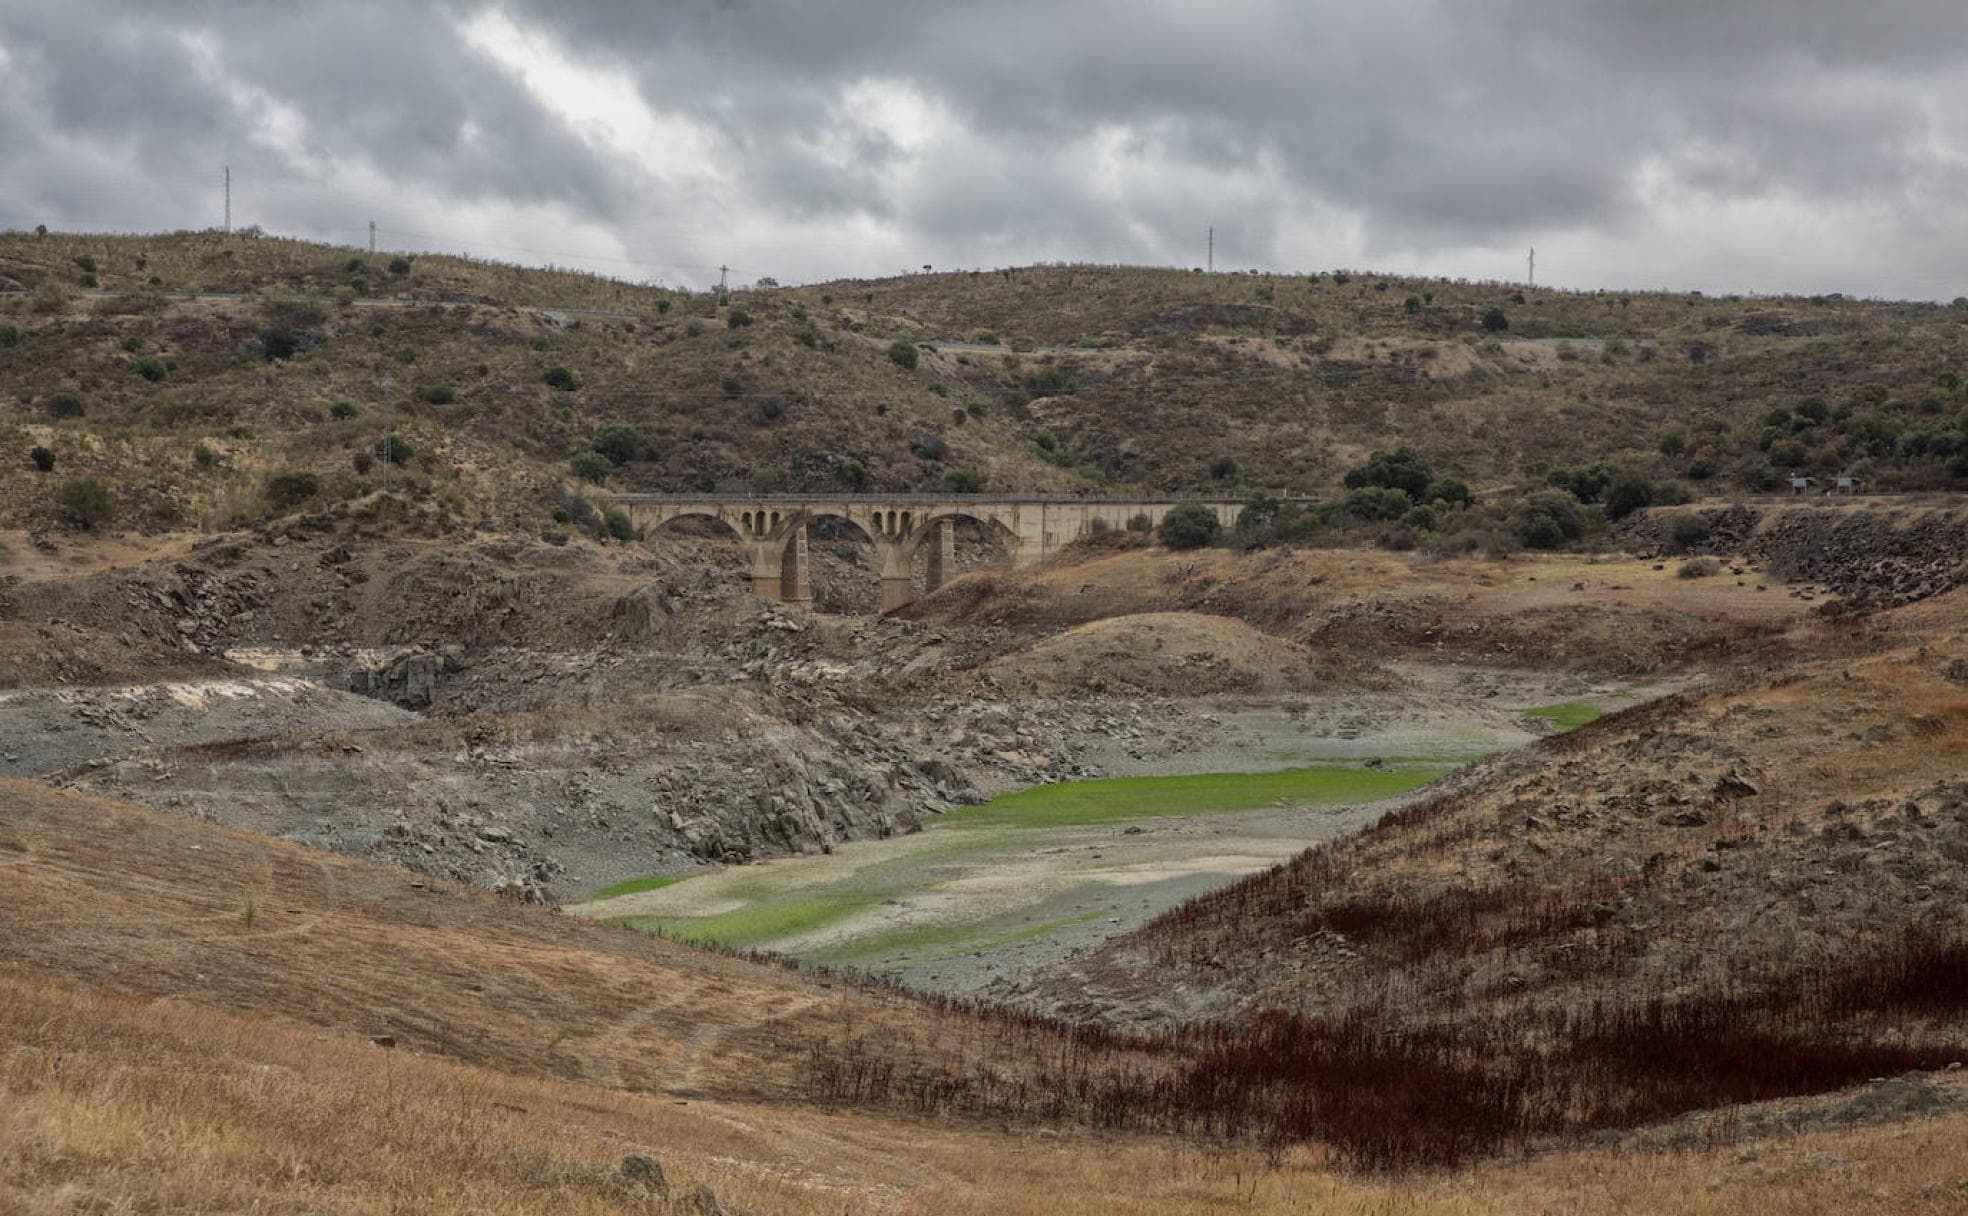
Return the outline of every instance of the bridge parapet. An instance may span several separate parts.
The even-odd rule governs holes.
[[[933,591],[953,569],[953,521],[967,518],[982,524],[1002,542],[1014,567],[1033,565],[1100,526],[1119,529],[1140,517],[1156,527],[1171,508],[1190,499],[906,494],[882,495],[687,495],[617,494],[604,496],[606,503],[623,509],[635,525],[655,530],[682,518],[703,517],[723,522],[749,548],[754,592],[774,602],[807,602],[812,598],[806,527],[812,520],[830,517],[847,519],[867,536],[876,549],[882,586],[881,610],[888,613],[914,599],[911,566],[918,547],[931,540],[928,586]],[[1243,500],[1202,500],[1226,527],[1234,525]]]

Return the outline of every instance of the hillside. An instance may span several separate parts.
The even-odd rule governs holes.
[[[0,527],[43,527],[61,518],[54,491],[72,475],[103,479],[115,527],[220,527],[337,503],[388,513],[372,449],[389,423],[407,446],[397,480],[426,526],[541,529],[577,483],[567,458],[601,441],[608,485],[633,489],[913,489],[958,484],[1011,490],[1328,491],[1370,450],[1411,443],[1439,470],[1506,497],[1557,470],[1604,464],[1721,493],[1770,488],[1783,473],[1857,473],[1877,490],[1960,485],[1968,309],[1836,299],[1723,299],[1640,293],[1569,293],[1363,275],[1263,276],[1066,265],[735,291],[725,298],[438,256],[406,258],[209,232],[147,237],[0,234],[0,331],[0,445],[27,473],[0,489]],[[26,456],[45,447],[55,467],[37,475]]]

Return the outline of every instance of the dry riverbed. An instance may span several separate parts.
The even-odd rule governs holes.
[[[826,855],[791,857],[605,889],[569,910],[687,939],[775,951],[813,962],[890,975],[915,988],[956,993],[975,993],[1068,959],[1197,895],[1279,862],[1313,844],[1358,829],[1470,759],[1521,745],[1553,729],[1654,694],[1661,689],[1486,671],[1417,669],[1406,674],[1420,693],[1255,699],[1217,698],[1193,705],[1223,724],[1207,746],[1173,753],[1149,738],[1115,739],[1096,758],[1115,779],[1042,786],[936,818],[919,834],[842,844]]]

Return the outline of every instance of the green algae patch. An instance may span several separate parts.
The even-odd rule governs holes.
[[[954,830],[993,827],[1046,828],[1119,824],[1146,818],[1226,813],[1284,807],[1315,807],[1366,803],[1405,794],[1455,769],[1461,759],[1399,760],[1375,766],[1360,764],[1313,765],[1267,772],[1231,772],[1170,776],[1131,777],[1061,783],[1031,788],[948,813],[936,821],[936,828]]]

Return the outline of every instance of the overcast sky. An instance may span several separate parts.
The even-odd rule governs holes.
[[[522,0],[420,4],[406,0],[0,0],[0,226],[143,230],[217,226],[222,217],[221,166],[233,167],[233,224],[360,245],[373,218],[385,248],[449,250],[701,288],[728,262],[735,283],[770,275],[784,282],[1060,260],[1202,266],[1213,225],[1217,267],[1296,271],[1342,267],[1519,280],[1535,244],[1538,282],[1565,286],[1821,292],[1945,299],[1968,292],[1968,5],[1961,0],[1464,0]]]

